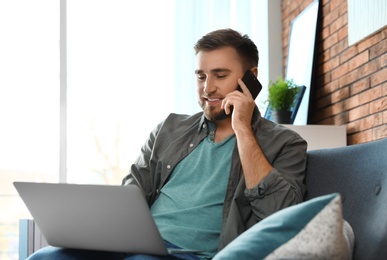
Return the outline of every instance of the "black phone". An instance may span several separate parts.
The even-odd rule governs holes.
[[[252,95],[253,99],[256,99],[262,88],[262,86],[258,79],[257,78],[251,70],[247,70],[242,79],[242,80],[245,84],[249,90]],[[243,92],[240,86],[238,84],[237,90]]]

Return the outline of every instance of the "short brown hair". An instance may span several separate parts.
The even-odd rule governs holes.
[[[201,51],[210,51],[225,47],[232,47],[236,49],[246,67],[245,70],[250,69],[258,66],[259,56],[257,47],[251,39],[246,34],[244,35],[232,29],[221,29],[209,33],[204,36],[198,40],[194,47],[195,53],[196,54]]]

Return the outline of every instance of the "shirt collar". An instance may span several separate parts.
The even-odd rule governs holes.
[[[203,129],[207,129],[207,120],[204,115],[204,113],[203,113],[199,122],[198,129],[198,133],[200,133]]]

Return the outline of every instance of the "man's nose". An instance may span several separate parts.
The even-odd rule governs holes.
[[[216,88],[214,80],[210,77],[207,77],[205,82],[204,83],[204,92],[208,93],[212,93],[216,91]]]

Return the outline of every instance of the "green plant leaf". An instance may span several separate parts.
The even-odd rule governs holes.
[[[279,110],[290,110],[294,103],[296,95],[297,95],[300,90],[300,87],[296,86],[293,81],[294,80],[285,80],[281,77],[278,77],[277,81],[275,82],[270,82],[268,90],[269,90],[269,95],[268,99],[270,106],[271,104],[272,109]]]

